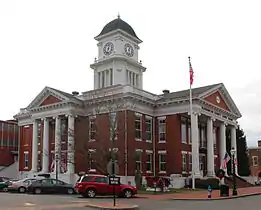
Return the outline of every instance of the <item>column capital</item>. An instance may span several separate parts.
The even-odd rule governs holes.
[[[68,118],[69,117],[77,118],[78,116],[78,115],[70,113],[71,114],[67,114],[64,116]]]
[[[201,113],[199,112],[194,111],[193,114],[196,116],[201,116]]]
[[[54,119],[58,119],[56,118],[60,119],[62,117],[60,115],[57,115],[52,117]]]

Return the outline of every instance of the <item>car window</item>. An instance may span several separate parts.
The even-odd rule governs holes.
[[[91,182],[93,178],[93,176],[85,176],[83,177],[81,182]]]
[[[64,182],[63,182],[59,180],[52,179],[52,183],[55,184],[60,185],[64,185]]]
[[[94,180],[94,182],[101,183],[108,183],[108,178],[106,177],[96,177]]]
[[[44,185],[53,185],[53,184],[52,180],[47,179],[43,179],[42,181],[41,179],[41,183]]]

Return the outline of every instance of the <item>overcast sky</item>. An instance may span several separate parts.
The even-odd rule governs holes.
[[[257,138],[261,138],[261,85],[260,81],[261,75],[260,59],[261,55],[261,30],[260,26],[261,14],[261,2],[257,0],[221,0],[217,1],[209,0],[164,0],[160,1],[122,0],[101,0],[97,1],[79,0],[1,0],[0,5],[0,78],[1,102],[0,119],[4,120],[12,118],[22,107],[26,107],[45,86],[49,86],[69,92],[76,91],[83,92],[93,88],[93,73],[89,66],[97,55],[97,43],[93,38],[100,33],[104,25],[116,18],[119,12],[122,19],[131,25],[140,39],[144,41],[140,46],[140,58],[148,69],[144,75],[144,89],[159,94],[164,88],[172,91],[187,89],[189,84],[188,65],[187,57],[191,56],[195,77],[194,87],[223,82],[240,110],[243,116],[239,121],[241,126],[246,132],[249,146],[256,145]]]

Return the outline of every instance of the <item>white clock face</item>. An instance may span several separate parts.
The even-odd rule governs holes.
[[[216,102],[219,103],[220,103],[220,97],[218,95],[216,98]]]
[[[132,57],[134,54],[134,50],[132,46],[128,43],[127,44],[126,43],[124,47],[126,55],[130,57]]]
[[[105,44],[103,50],[103,51],[105,55],[109,55],[113,52],[114,48],[114,46],[112,42],[109,42]]]

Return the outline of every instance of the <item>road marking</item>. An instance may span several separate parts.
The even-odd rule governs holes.
[[[23,204],[26,206],[35,206],[35,204],[34,203],[26,202]]]

